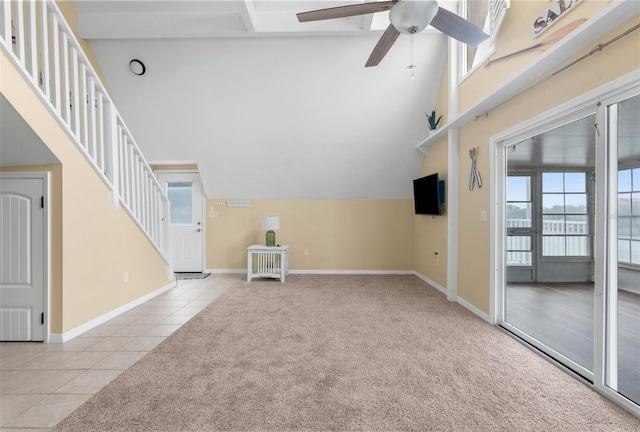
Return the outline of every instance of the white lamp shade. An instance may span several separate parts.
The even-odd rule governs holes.
[[[280,228],[279,216],[264,216],[266,217],[262,217],[262,229],[267,231],[270,230],[276,230]]]

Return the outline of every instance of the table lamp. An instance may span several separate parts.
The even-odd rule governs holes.
[[[276,246],[275,234],[274,230],[280,229],[279,216],[266,216],[262,218],[262,229],[267,231],[266,234],[266,246]]]

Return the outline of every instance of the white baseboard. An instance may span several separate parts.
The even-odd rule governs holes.
[[[295,270],[290,270],[288,274],[331,274],[346,275],[351,274],[374,275],[397,275],[412,274],[416,276],[439,291],[446,296],[447,294],[447,289],[429,278],[416,271],[406,270],[327,270],[305,269],[297,269]],[[462,298],[457,297],[457,302],[471,312],[490,323],[489,315],[479,309]],[[235,273],[246,273],[247,269],[208,269],[204,271],[214,274]]]
[[[411,270],[328,270],[306,269],[290,269],[288,274],[369,274],[373,275],[396,274],[414,274],[415,272]],[[207,269],[204,271],[214,274],[222,274],[229,273],[238,274],[247,273],[247,269]]]
[[[110,320],[125,312],[126,312],[144,303],[176,286],[178,282],[174,281],[173,282],[147,294],[127,304],[121,306],[115,309],[89,321],[77,327],[62,334],[49,334],[48,343],[64,343]]]
[[[414,272],[410,270],[327,270],[305,269],[300,269],[296,270],[289,270],[289,274],[326,274],[347,275],[351,274],[374,275],[389,275],[394,274],[398,275],[403,274],[414,274]]]
[[[411,273],[414,274],[423,281],[437,289],[446,296],[447,294],[447,289],[439,284],[418,272],[416,271],[415,271]]]
[[[476,315],[491,324],[490,320],[489,315],[484,312],[465,300],[458,296],[457,301],[458,303]]]
[[[491,322],[488,314],[487,314],[470,303],[458,296],[456,299],[456,302],[487,322]],[[447,294],[447,289],[433,281],[427,277],[418,272],[414,272],[415,275],[430,285],[436,288],[446,296]]]
[[[232,274],[236,274],[247,273],[247,269],[246,268],[244,269],[205,269],[204,271],[205,273],[218,274],[226,274],[224,273]]]

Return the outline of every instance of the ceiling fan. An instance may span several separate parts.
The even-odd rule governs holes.
[[[489,37],[486,33],[470,22],[459,16],[438,6],[437,0],[390,0],[322,9],[297,14],[298,22],[304,22],[348,17],[384,11],[389,11],[390,24],[378,42],[365,65],[367,67],[378,65],[393,45],[400,33],[413,35],[423,30],[430,25],[447,35],[469,45],[476,46]]]

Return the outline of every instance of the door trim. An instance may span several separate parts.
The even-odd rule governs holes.
[[[45,316],[43,334],[43,343],[50,343],[50,326],[51,316],[50,293],[51,264],[50,259],[50,234],[51,230],[50,223],[50,173],[37,171],[31,172],[10,172],[0,171],[0,181],[3,179],[38,179],[43,180],[44,208],[43,239],[43,297]]]
[[[206,196],[204,189],[204,183],[202,182],[199,170],[195,169],[178,169],[174,170],[168,169],[161,169],[157,170],[153,170],[154,174],[160,183],[162,184],[159,179],[159,174],[197,174],[200,178],[200,182],[202,186],[202,213],[201,215],[203,223],[202,222],[203,239],[201,255],[202,253],[202,267],[201,271],[204,272],[206,268],[207,229],[206,216],[206,209],[207,205]],[[171,265],[173,266],[173,257]],[[169,248],[172,249],[172,246]]]

